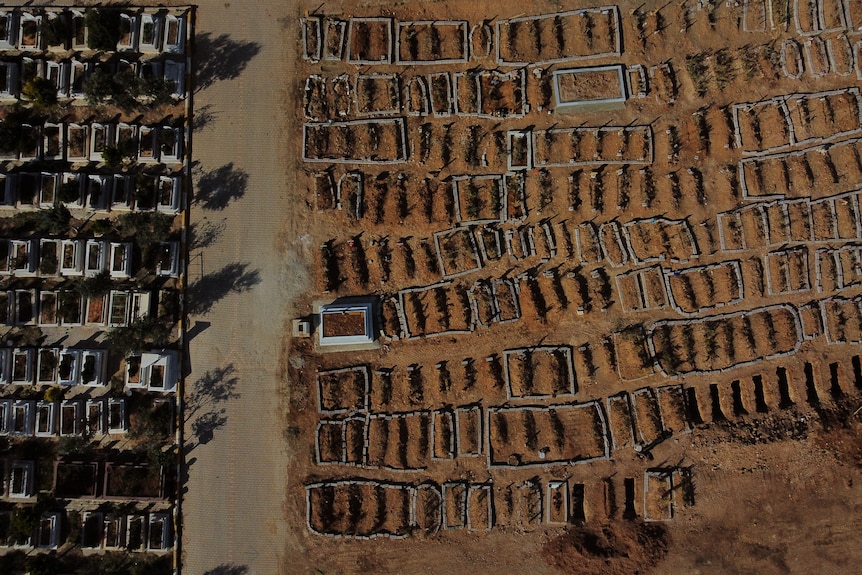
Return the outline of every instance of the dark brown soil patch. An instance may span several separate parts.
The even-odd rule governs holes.
[[[349,311],[351,312],[333,313],[328,313],[324,315],[323,328],[323,333],[325,337],[360,336],[365,335],[366,319],[364,311]]]
[[[599,527],[587,526],[571,527],[562,535],[551,540],[545,544],[542,551],[546,561],[562,573],[582,575],[633,575],[650,573],[669,551],[669,536],[664,525],[656,523],[630,522],[614,522]]]

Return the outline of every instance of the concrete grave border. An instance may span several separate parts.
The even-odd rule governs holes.
[[[375,117],[396,115],[402,112],[403,104],[401,97],[401,88],[400,75],[396,73],[379,73],[373,72],[365,74],[361,73],[355,75],[354,82],[354,91],[356,110],[356,115],[360,117]],[[390,109],[376,110],[368,112],[362,112],[360,105],[360,90],[361,82],[366,79],[377,80],[383,80],[389,82],[394,82],[395,87],[394,91],[395,95],[395,99],[394,108]],[[391,85],[388,84],[391,93]]]
[[[805,293],[811,290],[812,284],[810,277],[808,255],[808,250],[806,246],[801,245],[768,252],[763,255],[765,281],[767,292],[770,296],[776,296]],[[775,258],[790,256],[791,253],[802,253],[804,258],[805,265],[804,266],[805,275],[804,280],[806,287],[797,290],[791,289],[784,291],[776,291],[772,283],[772,261],[776,261],[776,265],[783,266]],[[788,265],[785,260],[784,266]]]
[[[300,24],[302,28],[303,59],[308,60],[314,63],[318,62],[322,58],[323,44],[323,36],[322,17],[305,17],[300,19]],[[316,25],[317,31],[317,45],[309,49],[308,27],[310,23]]]
[[[779,309],[787,310],[793,318],[798,337],[795,346],[789,351],[775,353],[751,360],[734,363],[724,368],[708,370],[693,370],[668,374],[659,361],[654,360],[654,369],[667,378],[674,379],[718,373],[724,373],[761,362],[783,357],[788,357],[796,353],[804,340],[801,321],[798,309],[790,304],[781,303],[764,306],[748,310],[744,310],[709,316],[702,316],[695,319],[673,320],[662,320],[655,322],[649,326],[645,333],[645,341],[649,352],[652,358],[657,357],[653,336],[656,328],[671,324],[678,324],[691,325],[730,318],[736,316],[744,316]]]
[[[600,165],[651,165],[654,160],[654,140],[651,125],[640,126],[613,126],[591,127],[555,128],[544,130],[532,130],[532,148],[533,154],[532,167],[555,168],[567,168],[577,166]],[[644,132],[645,143],[648,149],[647,153],[636,159],[598,158],[594,157],[586,159],[571,158],[568,162],[539,162],[537,156],[537,138],[546,133],[563,134],[571,134],[576,132],[587,133],[616,132],[640,132]]]
[[[347,37],[346,31],[347,27],[347,21],[329,17],[325,18],[325,26],[321,36],[324,41],[322,52],[323,60],[328,61],[340,61],[344,59],[345,41]],[[328,40],[329,32],[334,29],[337,31],[339,39],[337,44],[338,48],[338,53],[327,53],[327,48],[329,44]]]
[[[625,77],[628,72],[628,68],[621,64],[611,64],[591,67],[559,69],[552,72],[552,78],[554,97],[554,110],[563,113],[585,108],[589,111],[603,107],[615,108],[624,106],[629,94]],[[564,75],[570,75],[574,76],[596,72],[602,72],[616,70],[620,95],[612,97],[587,100],[579,100],[565,101],[561,100],[560,77]]]
[[[668,301],[671,307],[679,314],[685,317],[698,317],[705,312],[712,310],[735,305],[744,301],[745,296],[744,285],[741,262],[740,260],[726,260],[709,264],[689,267],[681,269],[674,269],[659,267],[662,273]],[[703,306],[692,312],[684,312],[677,303],[670,285],[671,277],[679,273],[684,273],[709,270],[723,267],[730,267],[734,272],[739,296],[727,302],[719,302],[713,305]]]
[[[529,66],[544,65],[562,62],[589,60],[613,56],[618,57],[622,54],[622,38],[619,8],[615,5],[600,6],[575,10],[520,17],[497,21],[495,33],[496,47],[496,60],[498,65],[505,66]],[[613,27],[615,31],[614,37],[615,45],[612,51],[581,56],[569,56],[553,59],[537,61],[508,61],[503,59],[501,55],[501,25],[507,25],[513,22],[523,22],[535,20],[549,20],[553,18],[596,13],[601,14],[611,13],[613,17]]]
[[[521,400],[532,401],[547,398],[563,398],[574,397],[578,390],[573,358],[573,347],[562,343],[561,345],[545,345],[507,349],[503,351],[504,365],[504,376],[508,400],[515,401]],[[515,355],[519,356],[537,351],[552,354],[562,351],[566,361],[567,375],[568,382],[566,387],[568,392],[555,395],[551,394],[517,395],[513,393],[510,365],[510,358]]]
[[[488,407],[486,411],[488,424],[486,428],[486,435],[488,439],[488,469],[514,469],[547,468],[562,465],[577,465],[610,459],[610,445],[607,418],[600,399],[579,403],[569,403],[552,405],[494,406]],[[491,430],[491,414],[504,411],[547,411],[564,408],[582,409],[589,408],[595,409],[602,429],[601,437],[603,445],[603,455],[577,460],[568,460],[537,462],[528,462],[517,465],[511,465],[507,463],[494,463],[490,438]]]
[[[410,66],[425,65],[463,64],[469,62],[470,50],[470,37],[469,22],[465,20],[418,20],[414,21],[400,21],[395,23],[395,63],[399,65],[405,65]],[[445,26],[450,26],[463,27],[464,34],[462,48],[463,54],[463,58],[447,59],[417,60],[401,59],[400,55],[401,33],[401,29],[407,27],[415,26],[416,25]]]
[[[395,118],[379,118],[363,120],[316,122],[307,122],[303,124],[303,161],[309,163],[351,164],[362,165],[390,165],[408,162],[406,131],[404,118],[397,117]],[[321,158],[308,156],[308,129],[316,127],[328,127],[333,128],[354,125],[369,125],[372,124],[391,124],[396,125],[400,134],[401,151],[400,156],[393,159],[378,160],[369,158]]]
[[[393,39],[394,34],[393,29],[393,19],[386,17],[351,17],[348,24],[347,35],[347,63],[357,65],[370,65],[393,64],[392,54],[394,42]],[[388,44],[387,53],[379,61],[371,60],[365,60],[354,56],[352,52],[352,42],[355,23],[365,23],[382,22],[387,24],[386,28],[388,36]]]
[[[370,368],[368,364],[359,364],[352,366],[348,366],[340,368],[319,370],[316,376],[316,388],[318,399],[318,413],[326,415],[338,415],[353,412],[367,412],[370,408],[370,399],[371,383]],[[324,409],[323,404],[323,398],[321,376],[334,375],[356,372],[363,374],[365,385],[363,404],[361,409],[357,410],[353,408],[343,408],[331,410]]]

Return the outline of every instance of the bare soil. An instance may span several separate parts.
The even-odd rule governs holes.
[[[326,314],[323,329],[323,333],[325,337],[329,337],[360,336],[365,334],[366,320],[366,315],[364,311],[355,311],[351,312],[333,313]]]
[[[862,240],[857,189],[862,172],[854,78],[840,75],[843,44],[838,31],[818,34],[837,51],[836,70],[819,77],[795,68],[795,49],[805,58],[804,38],[776,12],[756,16],[733,4],[620,6],[618,32],[609,13],[588,12],[512,22],[508,19],[558,10],[537,2],[505,7],[486,2],[326,5],[335,18],[386,16],[402,20],[467,20],[473,33],[470,63],[399,66],[303,62],[294,85],[294,115],[301,118],[306,77],[397,73],[405,106],[407,86],[427,85],[428,104],[411,91],[409,112],[383,114],[393,100],[360,98],[360,110],[322,106],[306,150],[315,163],[297,162],[297,201],[308,206],[302,234],[316,248],[308,251],[316,291],[297,304],[304,315],[315,298],[373,294],[381,298],[380,350],[319,353],[308,339],[286,344],[292,463],[284,518],[301,541],[284,562],[299,572],[374,572],[689,573],[845,571],[862,559],[852,534],[862,521],[856,501],[861,490],[858,409],[862,396],[860,285],[856,252],[830,252]],[[607,64],[644,65],[647,97],[630,97],[621,110],[555,114],[550,74],[555,70]],[[372,374],[367,414],[320,415],[317,373],[361,364]],[[401,28],[400,56],[422,61],[454,54],[454,26]],[[382,26],[355,23],[350,51],[378,61],[386,51]],[[345,173],[361,174],[362,214],[337,203],[335,185]],[[401,156],[392,128],[343,123],[369,111],[403,119],[406,147]],[[324,391],[327,405],[364,406],[347,380]],[[507,358],[506,351],[570,347],[574,395],[554,353],[534,351]],[[560,497],[549,500],[548,485],[566,480],[571,512],[559,526]],[[621,57],[591,57],[612,50],[619,33],[624,43]],[[596,83],[576,97],[592,97],[607,88]],[[306,485],[326,483],[306,504]],[[578,59],[524,68],[524,64],[570,57]],[[512,67],[495,61],[498,22],[501,55]],[[311,529],[347,536],[341,539],[311,534]],[[411,517],[404,493],[415,490]],[[748,3],[748,11],[765,10],[769,3]],[[765,30],[743,32],[759,18]],[[814,53],[814,73],[827,65]],[[586,7],[566,2],[560,11]],[[403,157],[397,164],[371,163]]]

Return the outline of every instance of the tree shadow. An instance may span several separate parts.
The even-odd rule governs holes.
[[[210,32],[195,35],[196,73],[196,91],[205,89],[218,81],[235,79],[242,73],[249,61],[260,52],[261,47],[258,42],[233,41],[229,34],[223,34],[213,37]]]
[[[226,409],[208,411],[200,415],[192,422],[191,426],[192,434],[195,439],[195,445],[204,445],[210,442],[214,437],[214,432],[223,427],[227,422]]]
[[[249,570],[248,566],[242,565],[226,564],[222,564],[204,573],[204,575],[246,575]]]
[[[194,200],[202,208],[208,210],[223,210],[233,201],[240,199],[245,193],[248,183],[248,173],[238,168],[231,162],[220,167],[198,176],[197,189]]]
[[[199,222],[194,223],[189,226],[190,234],[190,250],[203,249],[211,246],[222,234],[226,226],[226,217],[220,221],[214,222],[205,219]]]
[[[189,409],[188,415],[192,416],[203,408],[212,404],[216,404],[241,397],[235,390],[238,382],[235,372],[234,364],[230,363],[222,367],[210,369],[193,383],[186,399],[186,404]]]
[[[194,132],[199,132],[208,126],[217,119],[218,113],[213,111],[213,104],[207,104],[195,109],[192,121],[192,127]]]
[[[239,263],[231,263],[218,271],[203,275],[187,289],[188,303],[188,314],[194,316],[208,314],[216,303],[230,294],[247,292],[261,281],[259,272],[255,270],[247,270],[249,264]]]
[[[233,364],[227,364],[226,366],[212,369],[205,373],[192,384],[186,399],[186,410],[184,414],[184,422],[190,423],[191,433],[184,450],[186,454],[192,451],[196,446],[209,443],[214,437],[214,432],[223,427],[227,422],[226,410],[219,404],[241,397],[236,390],[238,382]]]

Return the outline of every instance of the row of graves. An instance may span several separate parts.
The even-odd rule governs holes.
[[[168,80],[173,82],[172,96],[179,99],[186,96],[187,46],[189,12],[187,8],[137,8],[129,5],[124,10],[92,8],[21,8],[5,7],[0,13],[0,49],[3,53],[0,69],[0,97],[11,100],[22,97],[27,91],[24,87],[35,78],[46,79],[55,88],[57,97],[73,103],[81,103],[86,96],[85,83],[95,71],[111,74],[127,73],[142,79]]]
[[[667,522],[695,504],[694,469],[676,446],[696,428],[725,433],[729,441],[759,441],[729,432],[768,418],[783,429],[776,439],[802,438],[827,409],[839,408],[862,390],[858,344],[862,342],[862,217],[860,213],[862,98],[856,84],[862,73],[859,3],[828,0],[782,4],[748,1],[651,10],[606,6],[482,21],[452,20],[403,21],[395,17],[309,14],[301,23],[303,146],[308,213],[318,251],[315,299],[308,314],[295,322],[293,348],[305,365],[290,372],[313,400],[300,412],[312,470],[305,485],[307,527],[311,533],[338,538],[429,536],[444,530],[524,529],[622,517]],[[667,56],[660,46],[671,29],[720,37],[722,22],[738,22],[741,33],[724,50]]]
[[[189,190],[189,82],[193,12],[191,7],[0,7],[0,131],[5,133],[0,149],[0,416],[0,552],[45,556],[70,569],[94,553],[142,552],[163,555],[166,565],[175,546],[177,422],[182,368],[181,340],[185,271],[184,222]]]

